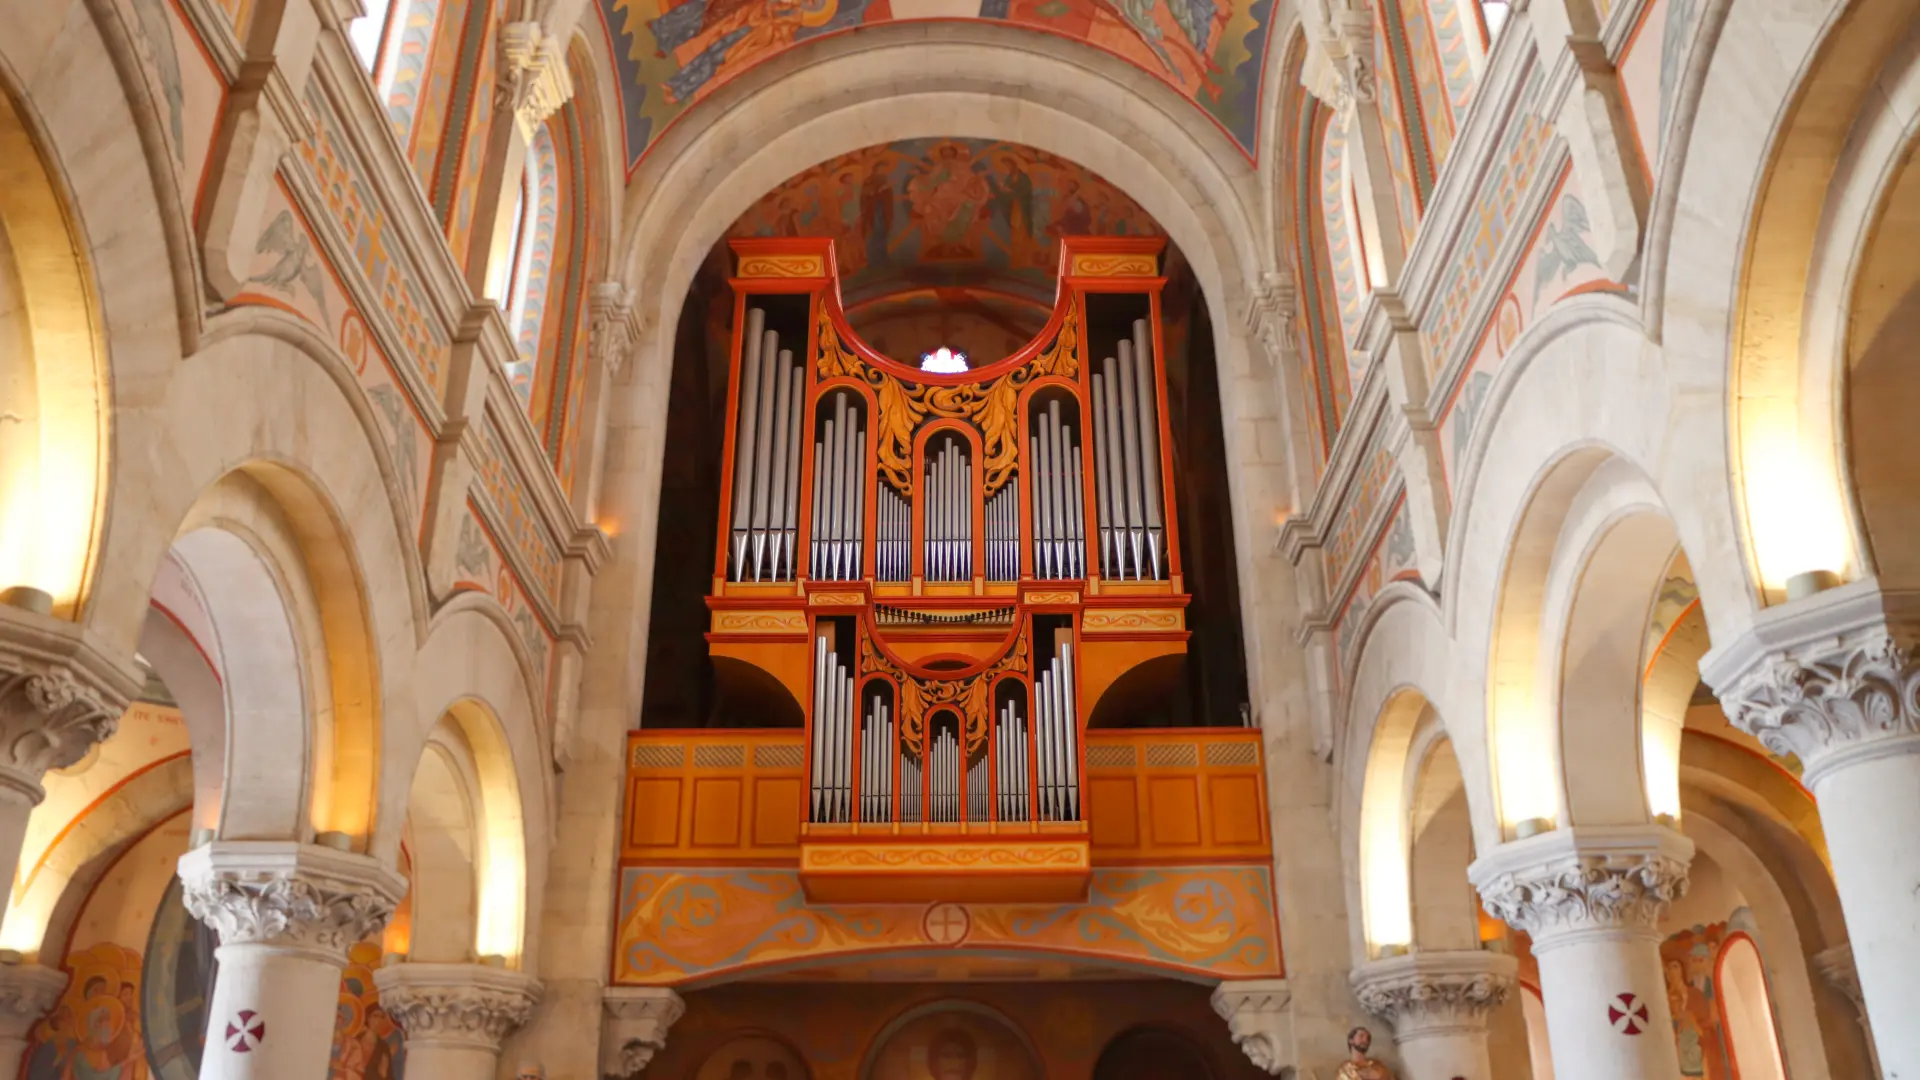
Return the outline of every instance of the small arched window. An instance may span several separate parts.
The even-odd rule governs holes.
[[[1715,973],[1718,990],[1718,1001],[1725,1037],[1737,1076],[1744,1080],[1785,1080],[1786,1075],[1774,1023],[1774,1017],[1761,956],[1752,938],[1743,932],[1731,936],[1722,948]]]
[[[502,232],[490,264],[486,293],[501,309],[516,345],[517,358],[507,366],[510,380],[523,401],[531,401],[532,381],[547,297],[557,203],[557,180],[552,143],[545,126],[538,130],[527,151],[519,183],[513,187],[511,212],[502,220]]]

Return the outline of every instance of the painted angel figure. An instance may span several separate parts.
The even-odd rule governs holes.
[[[1349,1033],[1347,1042],[1350,1058],[1341,1065],[1335,1076],[1335,1080],[1394,1080],[1393,1074],[1384,1064],[1370,1057],[1371,1031],[1363,1026],[1353,1028]]]

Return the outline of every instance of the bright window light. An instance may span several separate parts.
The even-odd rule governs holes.
[[[348,33],[350,40],[364,67],[370,72],[375,67],[391,0],[368,0],[366,15],[351,22]]]
[[[939,374],[952,374],[963,373],[969,370],[967,355],[942,346],[933,351],[923,354],[920,366],[923,371]]]

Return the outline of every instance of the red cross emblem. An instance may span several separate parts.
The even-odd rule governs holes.
[[[226,1045],[233,1053],[250,1053],[263,1042],[267,1026],[255,1011],[243,1009],[239,1011],[234,1021],[230,1022],[226,1029]]]
[[[1609,1022],[1615,1031],[1625,1035],[1636,1036],[1643,1032],[1649,1021],[1649,1009],[1633,993],[1623,993],[1616,996],[1608,1007]]]
[[[970,916],[962,905],[951,903],[941,903],[929,908],[923,919],[923,933],[930,942],[940,945],[954,945],[960,943],[967,935],[970,929]]]

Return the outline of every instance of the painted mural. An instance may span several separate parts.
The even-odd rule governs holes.
[[[1054,294],[1061,237],[1069,235],[1158,236],[1162,231],[1149,215],[1111,183],[1070,161],[1022,144],[994,140],[929,138],[874,145],[830,160],[794,176],[755,203],[731,228],[729,237],[829,237],[835,240],[844,300],[849,306],[906,288],[977,286],[999,290],[1050,308]]]
[[[381,1005],[372,974],[381,964],[381,949],[377,943],[365,942],[351,946],[340,989],[329,1080],[399,1080],[404,1070],[403,1033]]]
[[[1214,978],[1272,976],[1281,970],[1270,875],[1264,867],[1241,867],[1096,870],[1087,903],[1058,905],[808,905],[796,871],[771,869],[635,869],[622,870],[614,976],[622,984],[660,984],[720,976],[735,970],[799,966],[832,954],[853,955],[883,951],[898,954],[945,950],[962,943],[970,948],[1048,952],[1105,958],[1118,963],[1207,974]]]
[[[1044,1074],[1021,1035],[994,1012],[979,1008],[937,1006],[905,1021],[876,1048],[864,1073],[872,1080],[1040,1080]]]
[[[947,0],[599,0],[621,81],[626,151],[631,166],[679,115],[745,70],[805,41],[882,23],[933,18],[975,18],[1011,24],[1078,40],[1129,61],[1184,95],[1252,157],[1257,145],[1259,92],[1273,6],[1272,0],[1057,0]]]
[[[1693,927],[1671,936],[1660,947],[1667,993],[1676,1033],[1682,1076],[1709,1080],[1736,1080],[1728,1035],[1724,1029],[1716,982],[1718,961],[1730,930],[1725,922]]]

